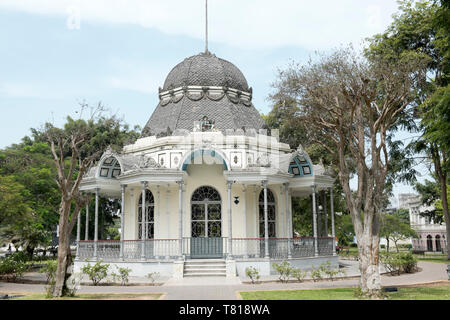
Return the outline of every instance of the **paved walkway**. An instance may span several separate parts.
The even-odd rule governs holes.
[[[121,293],[125,292],[130,293],[166,293],[165,299],[172,300],[233,300],[238,299],[237,291],[266,290],[335,288],[354,287],[358,285],[359,280],[353,276],[358,275],[357,266],[357,262],[349,261],[341,261],[347,265],[347,275],[354,277],[332,281],[327,280],[316,282],[310,281],[306,281],[302,283],[289,283],[285,284],[274,282],[266,282],[259,284],[248,284],[241,282],[249,279],[212,277],[202,278],[186,278],[178,280],[172,279],[167,279],[163,285],[151,286],[144,285],[144,281],[148,283],[148,279],[142,278],[133,278],[129,280],[140,284],[141,285],[129,286],[82,286],[78,292],[83,293]],[[397,286],[433,282],[447,280],[446,264],[419,261],[418,266],[423,270],[413,274],[404,274],[399,276],[381,275],[382,286]],[[0,282],[0,293],[9,294],[17,294],[31,292],[44,292],[45,285],[41,284],[21,284]],[[277,276],[271,276],[261,280],[275,280]],[[35,275],[27,275],[27,278],[39,276]]]

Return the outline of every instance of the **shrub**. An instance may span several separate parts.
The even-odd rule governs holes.
[[[386,245],[385,244],[381,244],[380,247],[381,249],[385,249],[386,247]]]
[[[330,261],[327,261],[327,262],[321,265],[319,269],[325,274],[326,274],[331,281],[333,281],[334,277],[339,273],[339,270],[337,269],[332,268]]]
[[[118,272],[118,274],[117,274],[113,272],[111,275],[113,276],[115,282],[116,280],[120,281],[123,286],[127,283],[129,282],[129,275],[132,270],[128,268],[121,268],[117,266],[116,267],[116,268]]]
[[[17,262],[21,262],[24,263],[30,260],[28,255],[24,252],[22,251],[18,251],[13,253],[7,257]]]
[[[351,247],[353,248],[357,248],[357,243],[351,243],[350,246]]]
[[[151,280],[152,285],[154,284],[157,278],[159,278],[160,274],[159,272],[152,272],[148,274],[147,273],[147,277]]]
[[[87,275],[88,275],[89,279],[92,281],[94,286],[98,285],[101,281],[107,277],[107,273],[109,266],[109,264],[102,264],[99,260],[95,265],[91,266],[89,263],[86,265],[82,267],[82,272]]]
[[[54,279],[56,273],[57,267],[57,262],[56,260],[52,260],[47,262],[46,262],[42,268],[38,271],[41,273],[45,273],[47,279],[47,283],[51,283],[49,282]]]
[[[21,259],[15,259],[12,255],[7,258],[1,259],[0,260],[0,276],[8,281],[15,281],[23,276],[23,274],[27,269],[28,268],[25,262],[21,261]]]
[[[272,265],[275,270],[279,275],[279,280],[282,282],[287,283],[289,279],[289,277],[292,271],[292,268],[289,262],[287,261],[282,261],[280,264],[274,263]]]
[[[310,272],[314,282],[318,281],[323,279],[322,271],[323,272],[322,268],[318,267],[320,268],[317,269],[313,267],[312,266],[311,272]]]
[[[303,282],[304,279],[307,273],[303,271],[299,268],[293,268],[291,274],[293,278],[297,279],[298,282]]]
[[[252,284],[255,284],[257,280],[261,279],[260,278],[259,271],[254,267],[247,267],[245,270],[247,277],[251,278]]]
[[[400,275],[402,272],[407,273],[411,273],[417,271],[417,260],[411,252],[388,253],[386,252],[381,254],[381,261],[385,267],[387,271],[393,275],[395,274]]]

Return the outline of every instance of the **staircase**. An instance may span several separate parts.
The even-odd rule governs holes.
[[[209,276],[222,277],[226,277],[226,265],[225,260],[221,259],[198,259],[196,260],[186,260],[184,263],[184,269],[183,271],[184,277],[200,277]]]

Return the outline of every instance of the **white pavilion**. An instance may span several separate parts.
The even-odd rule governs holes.
[[[79,223],[77,233],[77,252],[74,267],[77,272],[86,263],[99,260],[116,265],[131,268],[133,276],[144,276],[151,272],[158,272],[162,275],[178,278],[190,276],[237,276],[245,274],[245,269],[250,266],[256,267],[262,275],[274,274],[272,263],[287,260],[294,266],[307,269],[329,261],[336,267],[339,262],[335,250],[333,199],[333,179],[321,164],[314,165],[301,146],[292,151],[288,145],[279,141],[273,130],[271,136],[267,132],[267,127],[252,103],[252,89],[237,66],[207,51],[185,59],[171,70],[159,92],[159,103],[146,125],[141,136],[134,144],[125,146],[119,154],[107,149],[96,166],[91,168],[82,181],[81,191],[95,195],[95,235],[86,234],[82,241]],[[121,200],[121,215],[120,241],[98,239],[98,197],[117,198]],[[292,218],[292,197],[311,197],[313,214],[313,229],[308,236],[294,236]],[[329,202],[318,204],[318,192],[329,194]],[[319,224],[328,223],[327,215],[331,215],[331,231]],[[86,210],[86,222],[90,213]]]

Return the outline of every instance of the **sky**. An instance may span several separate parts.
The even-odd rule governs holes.
[[[60,126],[68,115],[76,116],[80,103],[84,101],[92,105],[101,102],[125,120],[131,126],[137,125],[144,127],[158,103],[158,91],[171,69],[185,58],[205,51],[205,0],[0,0],[0,111],[0,148],[20,142],[21,138],[30,134],[30,128],[38,128],[48,121]],[[397,10],[396,0],[324,0],[318,1],[296,0],[208,0],[208,33],[209,51],[233,63],[242,71],[253,90],[253,103],[263,114],[271,111],[268,99],[277,69],[282,68],[292,61],[303,63],[317,51],[325,52],[350,43],[361,49],[365,38],[384,31],[392,21],[392,16]],[[393,193],[412,192],[412,187],[397,184]],[[409,139],[405,134],[401,139]]]

